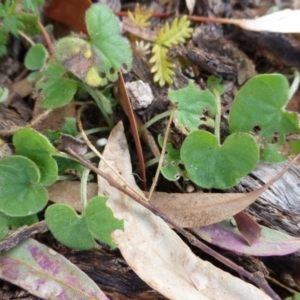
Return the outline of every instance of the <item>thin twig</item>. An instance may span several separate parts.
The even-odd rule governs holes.
[[[53,56],[54,52],[54,46],[48,33],[42,23],[41,23],[38,19],[37,24],[41,30],[44,37],[49,50],[50,56]]]
[[[251,281],[261,288],[268,295],[275,300],[280,300],[280,298],[271,288],[265,278],[257,274],[252,274],[247,271],[243,268],[237,265],[228,259],[224,257],[217,252],[210,248],[199,240],[193,235],[179,226],[177,223],[170,219],[167,215],[160,211],[155,207],[141,198],[130,190],[129,190],[127,186],[124,186],[113,179],[110,175],[105,173],[84,159],[69,147],[64,150],[79,161],[81,164],[90,169],[103,178],[113,187],[119,190],[149,210],[156,215],[161,217],[161,218],[175,229],[181,234],[188,239],[190,243],[216,259],[233,270],[237,272],[241,276]],[[282,174],[284,172],[299,158],[300,154],[299,154],[291,160],[283,169],[280,173]]]
[[[174,114],[174,109],[171,113],[168,123],[166,128],[165,135],[162,148],[160,155],[159,163],[158,164],[153,182],[149,191],[148,196],[147,194],[148,201],[150,200],[156,186],[161,169],[164,159],[165,152],[168,140],[169,133]]]

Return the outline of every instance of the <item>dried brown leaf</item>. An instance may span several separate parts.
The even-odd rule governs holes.
[[[118,230],[113,232],[112,237],[117,244],[123,256],[134,271],[146,282],[155,289],[170,299],[254,299],[258,297],[262,299],[270,299],[267,295],[253,286],[220,270],[209,263],[201,260],[193,254],[190,250],[162,219],[156,216],[124,194],[112,187],[103,178],[98,178],[99,188],[99,194],[103,194],[108,196],[107,204],[112,210],[115,216],[124,220],[124,231]],[[119,123],[111,133],[104,152],[104,156],[134,188],[138,189],[133,178],[128,147],[124,134],[123,124]],[[119,182],[119,180],[102,160],[98,167]]]

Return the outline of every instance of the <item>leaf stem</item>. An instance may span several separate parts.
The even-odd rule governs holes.
[[[168,110],[164,112],[157,115],[152,118],[141,127],[140,126],[139,132],[140,137],[146,129],[156,122],[162,119],[171,115],[172,114],[172,110]]]
[[[289,100],[291,100],[291,98],[292,98],[294,94],[297,90],[299,86],[300,79],[300,75],[298,70],[293,68],[294,74],[294,79],[290,87],[289,92]]]
[[[82,211],[84,212],[87,205],[87,182],[90,171],[91,170],[87,168],[83,171],[81,179],[80,192],[81,199]]]
[[[96,91],[88,85],[84,83],[80,82],[78,82],[78,85],[82,88],[88,92],[95,101],[97,105],[104,117],[110,129],[111,127],[112,129],[113,124],[111,119],[106,110],[105,109],[104,105],[103,105],[101,97],[103,95],[100,93],[96,93]]]
[[[213,93],[215,97],[216,100],[217,110],[215,118],[215,126],[214,133],[217,139],[219,147],[220,145],[220,129],[221,111],[221,101],[220,96],[217,91],[213,89]]]
[[[35,43],[30,37],[26,35],[23,31],[19,30],[18,33],[32,46],[36,45],[35,44]]]

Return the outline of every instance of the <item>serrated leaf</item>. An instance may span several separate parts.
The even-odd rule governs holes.
[[[60,66],[55,63],[51,63],[47,69],[45,73],[46,81],[42,81],[38,83],[37,87],[42,90],[42,94],[44,94],[45,98],[42,103],[42,107],[47,108],[55,108],[66,104],[71,101],[77,90],[77,85],[74,81],[64,77],[65,72],[64,68]]]
[[[91,39],[92,48],[95,55],[95,66],[99,74],[104,73],[107,79],[114,82],[118,77],[118,72],[123,65],[127,69],[131,69],[132,59],[131,49],[128,41],[120,35],[120,27],[119,20],[107,6],[98,4],[94,4],[86,11],[86,26]]]
[[[25,11],[32,12],[36,14],[38,14],[38,7],[39,5],[43,5],[44,4],[44,0],[23,0],[22,3],[23,1],[23,6]]]
[[[81,250],[85,250],[93,248],[96,246],[94,239],[87,226],[85,218],[82,216],[77,215],[76,211],[68,205],[60,204],[55,204],[48,207],[45,214],[45,219],[48,227],[51,232],[56,239],[65,245],[71,248]]]
[[[58,171],[56,162],[52,155],[57,153],[57,151],[50,143],[47,138],[31,128],[26,128],[18,130],[14,135],[13,138],[13,143],[15,147],[16,154],[25,156],[31,159],[38,166],[40,170],[41,176],[39,183],[43,185],[50,185],[54,183],[57,179]]]
[[[268,75],[259,75],[252,78],[240,89],[235,99],[229,114],[229,122],[230,132],[249,132],[255,128],[259,128],[258,134],[263,138],[262,143],[268,144],[272,144],[272,138],[278,135],[278,144],[281,145],[285,142],[285,135],[288,133],[300,131],[296,114],[286,111],[284,107],[289,99],[289,85],[287,80],[282,74],[270,74]]]
[[[24,216],[31,215],[40,211],[47,204],[48,198],[48,194],[45,188],[39,184],[40,178],[40,173],[39,169],[35,163],[29,159],[23,156],[16,156],[14,155],[0,160],[0,211],[10,216]]]
[[[190,38],[193,31],[192,27],[191,29],[190,27],[190,23],[191,24],[189,20],[187,20],[187,16],[184,16],[180,18],[181,19],[175,18],[170,26],[169,22],[160,30],[157,37],[155,41],[155,44],[160,45],[162,45],[169,48],[170,47],[178,44],[183,43],[187,40],[186,39]]]
[[[91,199],[89,201],[84,214],[86,221],[88,227],[91,234],[97,239],[109,245],[114,248],[118,247],[117,246],[112,239],[111,236],[112,231],[119,229],[124,230],[124,222],[115,218],[110,208],[106,206],[107,197],[102,196],[98,196]]]
[[[92,86],[97,86],[102,85],[108,83],[105,79],[100,77],[95,68],[96,54],[92,50],[91,44],[84,40],[77,37],[67,37],[58,41],[55,45],[55,57],[58,62],[66,69],[71,72],[83,81],[87,83]]]
[[[141,27],[148,27],[150,24],[149,20],[152,16],[152,11],[147,9],[139,4],[138,2],[135,7],[134,12],[128,11],[128,16],[132,22]]]
[[[11,32],[14,36],[18,36],[18,31],[23,29],[24,28],[24,24],[20,21],[20,19],[18,15],[6,15],[6,16],[3,21],[3,27],[6,32]]]
[[[27,69],[32,70],[32,71],[41,69],[45,64],[49,56],[48,52],[45,47],[41,44],[36,44],[30,48],[26,54],[24,63]]]
[[[158,82],[161,87],[165,85],[165,83],[172,84],[173,82],[172,76],[174,75],[174,70],[173,72],[174,65],[171,60],[171,58],[167,55],[168,49],[162,46],[158,45],[154,45],[152,49],[152,54],[153,54],[149,62],[154,65],[151,69],[151,73],[155,73],[154,76],[154,82]]]
[[[204,125],[214,127],[214,120],[211,118],[215,117],[217,109],[217,103],[215,98],[212,93],[208,90],[201,90],[197,89],[192,80],[190,80],[187,87],[175,91],[169,90],[168,95],[170,101],[177,104],[177,108],[174,114],[174,122],[176,126],[182,133],[187,134],[198,129],[200,125]]]
[[[206,131],[198,130],[199,131],[194,131],[187,136],[181,148],[181,159],[184,164],[188,175],[191,180],[198,185],[204,188],[211,189],[209,188],[226,189],[235,185],[239,182],[241,178],[252,171],[258,163],[259,155],[258,146],[254,139],[247,133],[235,133],[227,137],[223,144],[219,146],[216,136]]]
[[[11,250],[4,253],[0,256],[0,275],[2,279],[12,283],[21,287],[40,298],[45,299],[60,300],[64,299],[81,300],[109,300],[95,283],[84,273],[63,256],[50,248],[32,239],[28,239],[19,244]]]

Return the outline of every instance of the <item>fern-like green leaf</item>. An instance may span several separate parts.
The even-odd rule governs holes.
[[[158,82],[160,86],[164,86],[165,84],[166,83],[171,84],[173,83],[172,76],[174,75],[174,71],[173,70],[174,66],[172,62],[170,57],[167,54],[168,49],[167,48],[160,45],[153,45],[155,46],[151,49],[153,54],[149,62],[154,64],[151,70],[152,73],[155,73],[154,78],[154,82]]]
[[[162,45],[168,48],[175,45],[185,42],[186,39],[190,38],[191,35],[193,30],[190,27],[190,22],[185,15],[181,19],[175,18],[171,25],[170,26],[168,22],[160,31],[155,41],[155,44]]]
[[[171,58],[167,54],[168,48],[175,45],[185,42],[192,34],[192,28],[190,28],[190,21],[188,21],[186,16],[181,17],[180,19],[176,18],[171,25],[167,23],[159,32],[154,44],[152,51],[152,56],[149,62],[153,64],[153,66],[150,72],[154,73],[154,82],[158,82],[160,86],[164,86],[165,83],[172,84],[173,80],[174,70],[173,72],[174,65]]]
[[[147,10],[145,7],[141,7],[139,4],[136,4],[135,9],[133,13],[129,11],[128,12],[128,16],[132,22],[141,27],[148,27],[150,24],[149,20],[151,17],[153,12],[151,10]]]

